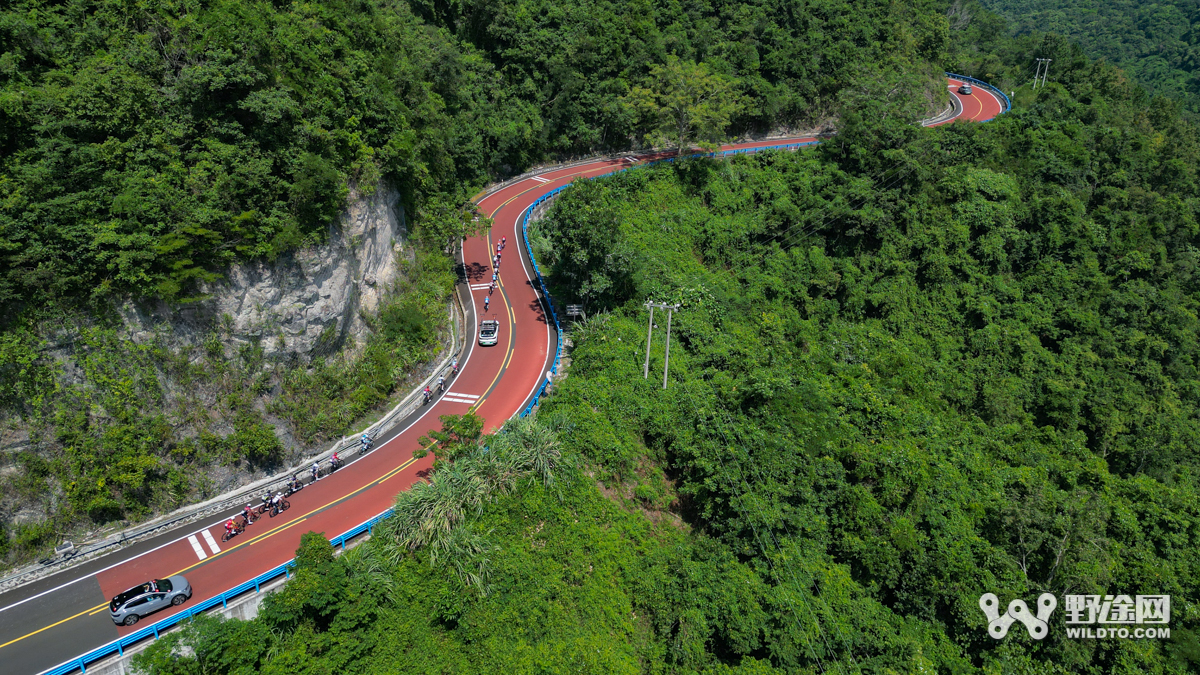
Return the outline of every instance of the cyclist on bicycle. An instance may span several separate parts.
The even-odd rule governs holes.
[[[458,364],[457,359],[456,357],[452,359],[451,367],[452,365],[452,373],[457,376],[458,370]]]
[[[337,452],[334,452],[331,457],[330,461],[331,465],[331,471],[339,468],[340,464],[340,459],[338,456]]]
[[[247,524],[251,523],[253,519],[253,510],[250,504],[247,504],[242,513],[244,519]]]
[[[235,533],[236,527],[235,521],[231,517],[225,524],[225,530],[227,536],[231,536]]]
[[[432,396],[432,392],[428,386],[426,386],[423,391],[424,399],[424,403],[428,403]]]
[[[438,381],[437,381],[439,393],[444,390],[445,379],[444,376],[439,376]]]

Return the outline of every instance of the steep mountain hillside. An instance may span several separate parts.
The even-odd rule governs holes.
[[[710,143],[730,133],[764,133],[784,127],[831,125],[847,111],[872,106],[909,121],[945,104],[937,61],[947,46],[946,19],[926,2],[812,2],[801,13],[772,2],[700,5],[503,3],[433,5],[395,0],[335,0],[306,3],[177,0],[151,3],[20,0],[0,7],[0,548],[0,560],[26,560],[62,540],[190,503],[282,465],[361,425],[418,374],[446,336],[452,244],[479,223],[466,199],[483,184],[549,158],[662,144]],[[684,89],[704,94],[681,109],[673,96]],[[366,227],[360,215],[374,208],[379,226]]]
[[[1085,0],[985,0],[984,5],[1004,16],[1017,34],[1053,33],[1079,43],[1089,57],[1105,59],[1119,66],[1150,91],[1180,99],[1192,111],[1200,110],[1200,4],[1194,0],[1119,0],[1099,3]],[[971,10],[958,3],[965,15]],[[1052,63],[1053,77],[1058,74]]]
[[[137,662],[151,673],[235,672],[660,673],[1191,673],[1200,668],[1200,454],[1200,181],[1200,133],[1169,100],[1150,98],[1114,66],[1089,60],[1060,38],[1037,39],[1038,49],[1067,68],[1044,88],[1013,85],[1014,110],[991,122],[922,130],[877,101],[843,112],[838,134],[814,149],[717,160],[698,157],[574,183],[531,228],[533,245],[559,303],[581,303],[589,316],[570,325],[569,369],[534,416],[486,437],[473,417],[446,416],[428,439],[441,458],[429,482],[397,496],[393,517],[365,544],[339,558],[320,534],[308,534],[297,553],[297,574],[253,622],[206,620],[153,646]],[[1090,596],[1116,610],[1129,595],[1171,596],[1169,636],[1078,638],[1067,634],[1068,598]],[[1002,22],[988,16],[950,27],[959,42],[946,58],[1007,77],[1025,67],[1029,38],[1009,39]],[[1061,602],[1041,640],[1018,623],[997,640],[979,603],[986,593],[1031,604],[1048,592]],[[674,303],[668,371],[662,314],[647,345],[647,301]]]

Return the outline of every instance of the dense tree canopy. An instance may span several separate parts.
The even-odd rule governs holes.
[[[204,654],[224,655],[237,631],[256,630],[272,644],[249,667],[266,671],[303,662],[310,671],[370,672],[382,668],[451,672],[856,673],[1190,673],[1200,665],[1200,569],[1199,344],[1200,135],[1166,103],[1149,98],[1110,66],[1089,62],[1074,48],[1050,45],[1055,58],[1077,66],[1045,89],[1016,91],[1015,110],[992,123],[925,130],[886,116],[848,115],[837,137],[813,150],[667,163],[572,185],[533,228],[533,244],[560,302],[585,301],[590,318],[572,326],[569,374],[545,400],[535,418],[477,439],[469,420],[448,417],[432,439],[455,446],[430,482],[398,497],[392,530],[335,562],[315,543],[302,548],[299,567],[324,574],[334,590],[365,570],[399,589],[371,627],[348,631],[370,603],[285,593],[271,605],[307,608],[282,618],[274,608],[255,622],[206,624],[174,639]],[[1161,640],[1071,640],[1057,628],[1042,642],[1015,630],[1002,642],[988,637],[979,595],[1032,599],[1043,592],[1171,594],[1172,636]],[[642,377],[647,299],[680,303],[673,322],[669,385]],[[143,662],[159,673],[199,672],[200,658],[168,660],[175,641],[154,647]],[[663,366],[662,330],[651,344],[653,367]]]
[[[734,131],[798,124],[836,113],[836,96],[849,78],[875,80],[895,71],[923,69],[945,49],[945,20],[920,3],[819,1],[798,12],[767,2],[704,5],[524,2],[431,4],[386,0],[335,0],[301,3],[176,0],[133,5],[115,0],[17,1],[0,10],[0,305],[104,299],[117,292],[186,299],[199,281],[216,279],[229,262],[250,257],[271,258],[323,235],[343,204],[348,182],[371,191],[382,177],[399,186],[417,222],[427,221],[435,238],[470,221],[457,217],[466,194],[492,176],[518,171],[547,155],[627,147],[660,122],[655,115],[642,116],[625,97],[675,57],[691,62],[730,95],[698,112],[704,138],[719,137],[735,112]]]
[[[481,185],[549,158],[664,143],[716,142],[727,135],[825,123],[866,106],[909,122],[945,97],[934,61],[946,50],[946,20],[931,2],[813,0],[802,7],[776,2],[648,3],[519,2],[431,3],[401,0],[332,0],[307,3],[215,0],[21,0],[0,4],[0,421],[30,440],[13,455],[17,471],[0,473],[0,557],[32,557],[58,535],[115,519],[137,519],[211,493],[207,466],[272,467],[289,451],[337,435],[387,400],[409,371],[435,347],[454,246],[464,234],[489,226],[467,200]],[[204,283],[219,279],[233,262],[275,259],[325,237],[349,194],[367,194],[383,182],[401,190],[409,233],[422,252],[372,326],[377,331],[357,360],[321,353],[310,363],[263,358],[262,345],[246,344],[224,354],[222,325],[205,326],[204,345],[174,351],[170,335],[139,346],[123,341],[112,307],[166,300],[175,310],[203,297]],[[10,528],[8,518],[29,507],[48,517]]]
[[[150,673],[590,672],[621,673],[1186,673],[1200,668],[1200,378],[1200,136],[1167,99],[1154,98],[1058,36],[1009,37],[1004,21],[972,4],[829,0],[674,3],[499,0],[460,2],[183,3],[146,6],[84,1],[6,5],[0,25],[4,133],[0,177],[0,303],[135,291],[176,297],[238,256],[272,256],[322,232],[349,182],[396,181],[440,247],[474,220],[462,204],[468,187],[546,156],[625,146],[682,118],[662,77],[677,69],[739,104],[704,112],[738,132],[838,119],[837,136],[808,151],[674,162],[573,185],[533,227],[532,242],[560,301],[583,301],[591,318],[572,326],[569,376],[556,384],[536,415],[482,436],[478,418],[448,416],[423,439],[441,459],[429,480],[397,496],[394,516],[360,547],[338,557],[319,533],[304,536],[292,580],[249,622],[202,619],[152,645],[135,663]],[[103,521],[170,475],[148,449],[168,436],[155,372],[93,357],[83,363],[100,388],[67,387],[80,404],[40,418],[62,439],[67,467],[88,479],[72,487],[73,508]],[[1156,640],[990,638],[977,602],[983,592],[1029,600],[1042,591],[1172,595],[1171,638]],[[352,388],[363,407],[387,395],[386,354],[429,348],[431,290],[421,304],[392,306],[350,381],[326,364],[294,376],[277,412],[319,421],[323,391]],[[1014,109],[994,122],[922,129],[911,121],[944,95],[939,65],[995,79],[1014,93]],[[0,336],[0,404],[38,412],[60,381],[37,355],[37,332],[24,323]],[[668,388],[642,376],[647,300],[676,302]],[[230,437],[247,456],[276,452],[249,415]],[[1056,60],[1047,88],[1022,87],[1031,54]],[[57,467],[43,461],[25,488],[37,489]],[[650,344],[654,368],[663,366],[662,330]],[[119,411],[112,424],[88,426],[95,411]],[[100,330],[86,336],[100,349],[113,335]]]
[[[1200,110],[1200,5],[1194,0],[1119,0],[1099,3],[1087,0],[986,0],[983,4],[1007,18],[1013,30],[1019,33],[1053,33],[1079,43],[1089,57],[1106,59],[1122,67],[1131,76],[1155,93],[1179,98],[1193,111]],[[957,23],[968,22],[975,11],[966,3],[959,2],[953,20]],[[1051,64],[1053,77],[1059,70]]]

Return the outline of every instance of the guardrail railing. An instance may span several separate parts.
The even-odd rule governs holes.
[[[530,218],[536,208],[569,186],[565,185],[549,191],[541,196],[525,210],[522,225],[522,235],[530,261],[534,269],[546,305],[554,322],[557,338],[557,344],[555,358],[549,373],[542,379],[542,383],[525,409],[519,413],[520,418],[531,414],[550,383],[550,375],[556,374],[560,361],[564,343],[562,329],[556,313],[552,299],[545,284],[543,277],[534,255],[527,233]]]
[[[177,517],[118,533],[96,543],[81,547],[70,556],[43,563],[36,567],[23,569],[0,580],[0,592],[66,569],[71,565],[90,559],[111,549],[135,542],[171,529],[183,523],[202,519],[255,499],[264,492],[283,491],[292,477],[311,472],[311,465],[318,464],[318,474],[327,473],[333,455],[338,453],[340,461],[367,454],[375,447],[360,442],[364,435],[373,441],[388,430],[397,420],[402,419],[423,405],[422,390],[433,383],[438,375],[448,372],[451,359],[461,350],[466,331],[459,330],[457,317],[451,316],[451,345],[447,357],[433,369],[432,374],[390,411],[362,432],[342,439],[329,449],[298,465],[203,503],[181,509]],[[456,301],[460,303],[459,310],[465,321],[465,312],[456,292]]]
[[[166,630],[218,606],[227,607],[228,602],[252,590],[259,592],[262,586],[282,576],[289,577],[294,563],[292,559],[250,580],[166,618],[48,670],[40,675],[65,675],[78,671],[87,673],[87,665],[109,657],[115,654],[123,656],[125,649],[148,638],[156,639]],[[370,533],[375,525],[393,514],[389,509],[332,539],[331,544],[345,549],[346,542],[365,532]]]

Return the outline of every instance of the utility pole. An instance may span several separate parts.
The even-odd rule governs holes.
[[[655,305],[654,305],[648,301],[645,305],[650,310],[645,363],[644,368],[644,379],[648,379],[648,372],[650,352],[651,341],[653,325],[653,313]]]
[[[1038,85],[1038,78],[1041,77],[1042,81],[1042,86],[1044,87],[1046,83],[1046,76],[1048,72],[1049,65],[1052,59],[1046,58],[1037,58],[1037,68],[1033,83],[1033,88],[1036,89]]]
[[[651,340],[653,327],[653,312],[655,308],[668,311],[668,318],[663,383],[663,389],[667,389],[667,381],[669,365],[669,347],[671,320],[674,312],[680,308],[680,304],[670,305],[663,303],[654,303],[647,301],[644,306],[650,310],[650,317],[648,330],[646,358],[644,368],[644,378],[648,380],[648,372]]]

